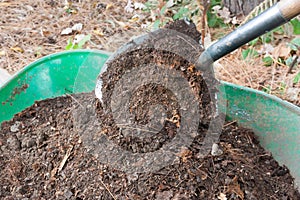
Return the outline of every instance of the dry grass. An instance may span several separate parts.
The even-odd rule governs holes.
[[[136,24],[128,22],[132,15],[123,11],[127,1],[98,1],[94,0],[80,1],[72,1],[74,3],[66,4],[67,1],[39,0],[22,0],[14,2],[9,1],[0,3],[1,16],[0,25],[0,52],[3,52],[0,56],[0,66],[12,74],[19,70],[25,66],[43,56],[53,53],[63,51],[69,38],[75,35],[62,36],[61,31],[67,27],[71,27],[76,23],[82,23],[83,27],[82,34],[92,34],[91,42],[87,44],[84,48],[101,49],[109,51],[114,51],[131,38],[132,36],[141,34],[142,30]],[[68,14],[67,9],[68,7],[72,12]]]
[[[292,73],[288,73],[290,67],[282,64],[275,63],[271,66],[264,66],[264,64],[261,57],[242,60],[242,49],[239,49],[234,52],[226,56],[216,63],[215,67],[216,69],[216,75],[218,79],[233,83],[239,85],[249,87],[254,89],[261,90],[292,102],[297,105],[300,105],[300,84],[293,84],[293,80],[296,74],[296,73],[300,71],[300,67],[298,66],[294,67]]]
[[[41,57],[52,53],[64,51],[67,44],[68,39],[74,37],[75,34],[64,36],[60,35],[62,30],[77,23],[83,23],[82,34],[91,34],[91,41],[86,44],[83,48],[100,49],[110,51],[114,51],[132,38],[146,32],[141,27],[141,23],[146,20],[146,15],[139,21],[134,22],[130,21],[131,17],[135,14],[125,12],[123,8],[127,5],[127,0],[100,1],[93,0],[71,1],[67,5],[65,0],[56,1],[50,0],[22,0],[18,1],[0,1],[1,16],[0,25],[0,67],[6,69],[10,74],[14,73]],[[263,90],[289,100],[296,104],[300,104],[300,97],[294,94],[300,86],[291,84],[296,73],[300,71],[299,66],[294,68],[293,74],[287,74],[288,66],[275,65],[270,67],[264,67],[261,59],[245,60],[241,60],[241,49],[240,49],[220,60],[216,71],[219,78],[226,81],[256,89]],[[68,7],[72,12],[68,14],[67,9]],[[283,82],[285,86],[283,89]]]

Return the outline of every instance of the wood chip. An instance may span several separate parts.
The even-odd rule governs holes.
[[[67,161],[69,157],[70,156],[73,149],[73,145],[71,145],[67,151],[65,155],[58,168],[58,172],[60,172],[63,168]]]

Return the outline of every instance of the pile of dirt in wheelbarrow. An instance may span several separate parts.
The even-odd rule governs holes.
[[[3,123],[0,132],[0,199],[165,199],[258,199],[300,199],[300,193],[294,189],[293,179],[288,170],[285,166],[281,166],[273,159],[271,154],[263,149],[252,131],[239,127],[234,122],[228,122],[224,125],[220,139],[219,146],[223,153],[214,156],[209,154],[203,158],[199,158],[197,153],[201,142],[201,137],[196,137],[191,146],[182,153],[175,162],[157,171],[146,173],[127,174],[116,169],[112,166],[101,163],[94,155],[88,152],[88,148],[82,140],[81,133],[76,130],[75,110],[82,106],[93,106],[96,102],[93,94],[80,96],[68,96],[36,102],[33,106],[16,115],[13,120]],[[136,141],[127,141],[127,147]],[[80,105],[79,102],[85,102],[86,105]]]

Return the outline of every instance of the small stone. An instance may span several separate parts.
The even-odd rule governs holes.
[[[216,156],[222,155],[223,153],[224,152],[220,149],[218,144],[214,143],[212,146],[211,155]]]
[[[167,191],[159,192],[156,194],[156,199],[159,200],[170,200],[173,196],[173,191],[171,190]]]
[[[40,135],[39,133],[37,140],[37,144],[40,145],[45,141],[47,140],[47,135],[45,133],[41,133]]]
[[[16,121],[15,124],[14,124],[10,127],[10,131],[14,133],[19,131],[19,127],[20,123],[19,121]]]
[[[215,167],[217,170],[221,169],[221,165],[217,163],[216,165],[215,163]]]
[[[24,138],[22,142],[22,148],[30,148],[36,145],[36,141],[32,138]]]
[[[129,174],[127,175],[127,179],[129,183],[129,184],[137,180],[139,177],[137,173],[132,173],[134,174]]]
[[[70,199],[73,195],[73,194],[70,190],[66,190],[64,193],[64,196],[68,199]]]
[[[13,150],[20,150],[21,146],[21,144],[19,140],[18,140],[16,136],[12,136],[7,139],[7,143],[10,149]]]
[[[26,187],[22,186],[18,186],[15,191],[16,193],[24,195],[22,194],[26,194]]]

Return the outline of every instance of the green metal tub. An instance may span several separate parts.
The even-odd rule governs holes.
[[[17,113],[32,105],[34,101],[61,96],[65,94],[85,92],[91,92],[95,87],[96,79],[102,66],[111,54],[107,52],[91,50],[77,50],[75,51],[68,51],[47,56],[32,63],[19,72],[0,88],[0,100],[1,104],[0,111],[0,126],[3,121],[11,119]],[[261,143],[264,148],[270,151],[280,164],[285,164],[290,170],[296,181],[298,189],[300,185],[300,108],[276,97],[266,94],[262,92],[228,83],[222,82],[224,86],[226,93],[221,94],[227,101],[227,118],[231,120],[235,120],[242,126],[250,128],[258,135]]]

